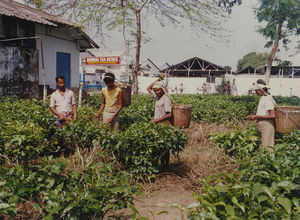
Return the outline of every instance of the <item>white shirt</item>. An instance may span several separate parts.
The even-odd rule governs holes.
[[[152,98],[156,99],[155,110],[154,119],[157,119],[163,117],[167,112],[171,112],[172,110],[172,106],[170,98],[166,95],[164,94],[160,99],[152,89],[151,96]]]
[[[62,96],[57,89],[52,95],[51,93],[50,107],[55,107],[56,111],[60,113],[65,113],[65,114],[72,111],[72,105],[75,105],[76,103],[74,93],[70,90],[66,89],[64,95]]]
[[[269,115],[269,110],[274,110],[275,105],[276,103],[272,97],[271,95],[265,95],[267,96],[262,96],[259,102],[259,103],[256,115],[264,116],[265,115]]]

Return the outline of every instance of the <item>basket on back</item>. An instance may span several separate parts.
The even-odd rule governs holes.
[[[298,129],[300,128],[300,107],[292,106],[279,106],[275,107],[275,128],[276,132],[284,134],[285,133],[289,133],[293,130]]]
[[[192,106],[191,105],[181,104],[173,104],[172,107],[172,115],[171,120],[173,125],[177,127],[184,128],[188,128],[190,125],[191,118]]]
[[[115,83],[117,87],[121,88],[122,92],[123,107],[128,107],[131,103],[131,85],[127,83],[123,82],[118,82],[116,83]]]

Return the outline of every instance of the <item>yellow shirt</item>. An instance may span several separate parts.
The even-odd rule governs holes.
[[[102,89],[102,93],[105,98],[105,108],[109,107],[110,108],[118,108],[120,107],[119,98],[119,92],[122,90],[118,87],[116,87],[116,88],[112,90],[108,90],[107,88]]]

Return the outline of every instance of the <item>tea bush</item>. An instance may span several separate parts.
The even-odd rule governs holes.
[[[56,147],[52,145],[51,141],[50,141],[55,132],[54,119],[49,109],[44,106],[40,101],[15,98],[0,97],[0,116],[1,120],[0,127],[0,152],[2,156],[0,162],[4,160],[3,155],[13,161],[26,161],[34,159],[42,155],[49,154],[56,151]]]
[[[239,159],[245,158],[247,156],[251,156],[259,147],[261,143],[261,139],[258,137],[257,132],[255,126],[252,125],[244,129],[239,128],[235,131],[215,134],[211,134],[210,138],[217,146],[225,150],[225,151],[228,155],[233,156]]]
[[[295,131],[290,135],[284,137],[289,143],[275,145],[275,154],[266,151],[262,148],[256,153],[240,159],[238,172],[225,174],[221,178],[217,179],[211,178],[203,181],[203,184],[205,193],[197,196],[198,203],[190,206],[189,213],[190,219],[285,219],[300,219],[300,163],[299,158],[300,150],[298,142],[300,135],[299,131]]]
[[[161,156],[166,152],[170,150],[174,155],[178,155],[183,150],[187,140],[186,136],[180,129],[161,124],[153,124],[143,122],[145,123],[134,123],[125,131],[121,132],[117,137],[117,141],[108,143],[102,143],[106,148],[113,151],[117,161],[118,161],[136,176],[144,178],[152,178],[158,171],[158,162]]]
[[[70,167],[66,170],[66,165],[62,162],[53,160],[53,158],[43,159],[43,163],[32,166],[27,170],[20,166],[15,166],[7,168],[0,167],[0,216],[6,214],[12,217],[17,214],[17,205],[28,199],[33,203],[33,207],[38,210],[45,219],[102,219],[107,211],[125,208],[132,202],[132,196],[136,190],[136,186],[131,186],[130,177],[126,172],[118,172],[114,169],[114,165],[110,163],[99,163],[86,167],[82,170],[71,169]]]

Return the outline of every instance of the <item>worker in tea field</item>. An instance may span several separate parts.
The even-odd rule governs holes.
[[[50,104],[50,108],[51,112],[55,115],[56,124],[61,130],[65,124],[67,119],[72,118],[72,114],[75,121],[77,118],[77,110],[75,98],[74,93],[70,90],[65,87],[65,78],[62,76],[57,76],[56,79],[57,90],[53,93],[51,95]]]
[[[266,147],[267,150],[272,151],[273,151],[273,149],[267,147],[273,147],[274,145],[275,128],[274,123],[275,113],[274,109],[276,104],[269,92],[269,88],[266,85],[265,81],[263,80],[258,80],[254,85],[253,89],[257,95],[261,96],[258,106],[258,107],[256,115],[251,115],[247,117],[250,120],[255,120],[257,121],[256,125],[257,129],[258,132],[261,137],[263,147]]]
[[[119,130],[119,112],[121,111],[123,103],[122,94],[122,90],[118,87],[115,84],[115,75],[111,73],[106,73],[104,76],[103,81],[105,82],[106,88],[102,89],[102,103],[98,114],[96,114],[96,117],[100,117],[103,111],[103,123],[109,123],[111,128],[115,130]]]
[[[159,79],[150,84],[147,88],[148,93],[149,92],[150,96],[156,100],[155,107],[155,111],[153,120],[150,122],[155,123],[163,123],[169,125],[171,125],[171,121],[170,123],[171,118],[172,104],[170,99],[168,95],[167,96],[167,91],[163,84],[159,81],[161,80]],[[161,166],[165,168],[168,168],[170,155],[170,153],[168,150],[161,158]]]

